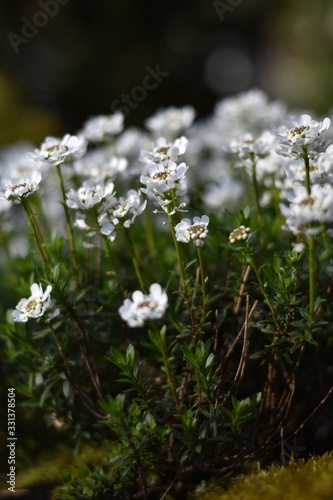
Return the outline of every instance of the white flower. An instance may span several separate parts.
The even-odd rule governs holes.
[[[231,141],[229,148],[231,152],[238,153],[239,158],[242,160],[250,160],[249,163],[243,161],[243,163],[246,163],[246,166],[250,166],[259,159],[265,158],[270,155],[273,150],[276,143],[276,137],[272,133],[268,131],[264,131],[258,138],[253,137],[252,134],[246,134],[239,140],[235,140]]]
[[[51,299],[50,294],[52,290],[52,286],[48,285],[44,293],[42,287],[42,286],[35,283],[31,285],[31,296],[27,299],[25,298],[21,299],[12,314],[15,322],[27,322],[28,320],[33,318],[39,320],[43,315],[44,317],[45,312],[53,307],[53,303]],[[49,315],[47,321],[53,318],[59,314],[61,310],[57,309]]]
[[[259,159],[256,163],[256,171],[257,179],[264,182],[268,181],[269,185],[271,185],[273,180],[275,185],[281,180],[285,179],[286,175],[286,170],[289,166],[292,161],[290,158],[286,158],[281,156],[276,153],[275,149],[272,149],[270,155]],[[302,161],[303,167],[305,163]]]
[[[141,175],[140,182],[145,185],[145,188],[141,188],[141,191],[150,197],[153,197],[164,211],[170,215],[174,214],[177,211],[184,211],[185,203],[178,204],[177,198],[183,197],[187,193],[186,178],[186,173],[189,167],[184,162],[178,165],[174,162],[168,160],[167,164],[148,164],[147,169],[149,175]]]
[[[293,194],[288,197],[290,203],[288,207],[284,204],[280,204],[281,213],[286,217],[286,229],[296,234],[306,234],[307,236],[319,234],[322,230],[322,224],[329,224],[333,222],[333,187],[328,184],[323,185],[315,184],[312,187],[310,196],[305,187],[300,185],[295,185]]]
[[[185,243],[193,242],[195,246],[200,247],[204,246],[204,241],[208,235],[208,231],[209,217],[205,215],[201,217],[194,217],[192,225],[191,220],[187,218],[183,220],[175,226],[176,237],[177,241]]]
[[[158,111],[155,115],[149,118],[145,121],[145,125],[148,129],[156,134],[162,135],[173,136],[178,135],[181,131],[190,127],[195,117],[195,109],[191,106],[185,106],[181,108],[171,107]]]
[[[162,137],[157,140],[155,144],[153,144],[152,151],[142,150],[140,156],[140,161],[147,163],[165,163],[169,161],[177,161],[178,156],[182,155],[186,152],[188,141],[185,137],[182,136],[174,141],[173,143],[167,142],[165,138]]]
[[[302,114],[299,119],[293,115],[290,119],[290,127],[282,126],[273,132],[279,137],[279,144],[276,149],[276,151],[279,155],[295,158],[304,157],[305,151],[312,158],[316,158],[319,152],[323,152],[326,150],[331,141],[327,139],[327,132],[330,126],[330,118],[325,118],[323,122],[319,122],[312,120],[311,116],[307,114]]]
[[[321,154],[316,158],[309,161],[309,170],[311,185],[319,183],[319,184],[332,183],[333,179],[332,168],[333,164],[332,159],[326,152]],[[305,167],[303,159],[300,159],[291,161],[287,168],[287,175],[294,184],[297,183],[304,184],[306,179],[306,174]]]
[[[250,132],[254,134],[260,133],[264,130],[277,126],[284,119],[285,113],[284,105],[279,102],[269,102],[267,95],[262,90],[256,89],[252,89],[224,99],[216,104],[215,111],[213,118],[214,122],[214,127],[224,144],[228,144],[233,137],[241,136]]]
[[[30,174],[20,179],[7,180],[5,179],[1,181],[0,190],[0,200],[4,200],[13,201],[19,203],[20,199],[28,196],[39,189],[39,185],[42,178],[40,172],[35,171]]]
[[[84,155],[86,151],[87,144],[83,137],[71,136],[70,134],[66,134],[62,139],[51,137],[47,137],[44,143],[42,144],[40,150],[36,149],[34,153],[28,153],[29,157],[38,162],[46,162],[56,166],[62,163],[71,161]]]
[[[96,221],[94,216],[93,218],[88,211],[83,212],[77,211],[75,215],[76,216],[74,224],[77,227],[81,230],[85,232],[86,241],[83,242],[83,246],[86,248],[93,248],[98,246],[90,241],[95,240],[96,234]]]
[[[85,181],[82,187],[77,190],[71,189],[67,194],[68,199],[67,204],[70,208],[87,210],[92,208],[96,205],[100,203],[105,198],[113,195],[114,189],[114,185],[112,182],[105,185],[103,183],[95,185],[92,181]]]
[[[32,173],[34,171],[41,170],[43,164],[37,165],[31,158],[27,157],[27,153],[31,152],[33,145],[27,142],[18,142],[0,149],[0,159],[1,169],[3,172],[3,178],[7,177],[14,178],[21,178]]]
[[[134,222],[136,217],[142,213],[146,207],[147,201],[145,200],[142,204],[140,198],[140,191],[129,190],[127,194],[126,198],[120,197],[118,200],[115,196],[109,199],[100,207],[99,211],[101,214],[98,219],[98,222],[101,228],[101,233],[107,235],[113,241],[115,238],[115,226],[122,220],[124,228],[129,228]]]
[[[300,254],[301,253],[305,251],[306,247],[304,243],[303,242],[297,243],[292,242],[292,246],[295,251]]]
[[[231,177],[229,176],[221,180],[218,184],[212,184],[208,185],[208,186],[203,194],[203,201],[208,208],[214,211],[220,211],[224,209],[230,209],[235,207],[240,201],[244,193],[244,187],[242,183],[236,181]]]
[[[123,304],[119,309],[119,313],[122,319],[131,327],[140,327],[144,325],[145,321],[150,320],[155,320],[161,318],[164,314],[168,305],[168,299],[167,295],[160,285],[154,282],[149,289],[149,295],[145,295],[140,290],[133,292],[132,299],[126,298]]]
[[[74,162],[74,169],[76,174],[94,179],[95,182],[104,181],[107,179],[112,179],[118,175],[123,173],[127,167],[128,163],[127,159],[123,157],[114,156],[114,150],[108,146],[106,147],[99,147],[89,152],[82,158]]]
[[[242,225],[241,226],[232,231],[229,236],[229,241],[232,245],[233,244],[238,241],[246,241],[248,238],[249,234],[251,230],[249,227],[244,227],[246,226]]]
[[[94,142],[101,142],[110,140],[113,136],[119,133],[123,130],[124,122],[124,116],[121,112],[117,112],[109,116],[101,115],[88,119],[85,123],[83,129],[81,133],[87,141]]]
[[[132,158],[136,160],[140,153],[141,149],[148,147],[150,144],[147,133],[140,130],[134,127],[130,127],[123,131],[123,133],[116,138],[115,145],[115,149],[118,155],[123,156],[127,158]]]
[[[175,162],[169,161],[166,165],[162,164],[149,164],[147,168],[149,176],[141,175],[140,182],[146,186],[146,188],[142,188],[142,192],[156,196],[154,195],[168,192],[180,185],[185,178],[186,173],[189,167],[184,162],[178,165]]]

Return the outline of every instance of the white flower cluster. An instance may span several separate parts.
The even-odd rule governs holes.
[[[53,287],[49,284],[44,292],[40,284],[35,283],[31,285],[31,295],[28,299],[26,298],[21,299],[12,314],[15,322],[26,322],[30,319],[37,319],[38,322],[50,309],[54,309],[54,305],[50,295]],[[60,314],[60,310],[58,308],[48,315],[46,322],[48,322]]]
[[[123,176],[124,175],[128,165],[128,160],[124,157],[116,155],[113,147],[107,146],[96,148],[89,151],[81,158],[76,160],[73,164],[74,171],[76,175],[82,178],[93,178],[95,182],[103,182],[115,179],[118,175]]]
[[[204,246],[204,241],[208,235],[208,231],[209,217],[205,215],[201,217],[194,217],[193,224],[190,219],[186,218],[179,223],[175,226],[176,240],[180,242],[187,243],[192,242],[195,246],[200,247]]]
[[[112,242],[116,236],[115,230],[120,221],[123,220],[123,226],[128,229],[134,222],[137,216],[143,213],[147,204],[146,199],[142,204],[140,198],[140,191],[129,190],[127,194],[126,198],[122,197],[118,198],[114,197],[109,197],[101,207],[99,211],[101,214],[98,219],[98,222],[101,229],[101,233],[108,236]]]
[[[251,230],[250,228],[243,225],[242,225],[231,232],[228,239],[231,244],[242,241],[246,241],[248,238],[249,234]]]
[[[296,158],[296,159],[304,156],[305,152],[311,158],[316,158],[318,154],[325,151],[331,142],[327,137],[327,132],[330,126],[330,118],[325,118],[323,122],[318,122],[312,119],[310,115],[304,114],[298,118],[293,115],[290,119],[290,127],[283,125],[274,131],[279,139],[279,143],[276,149],[277,153],[287,157]]]
[[[308,237],[319,234],[333,223],[333,189],[332,185],[333,173],[333,152],[330,146],[331,141],[328,137],[330,124],[330,119],[326,118],[321,122],[314,121],[309,114],[303,114],[299,118],[292,116],[290,120],[291,127],[281,126],[275,132],[280,141],[275,151],[280,155],[289,159],[285,170],[291,187],[286,192],[282,194],[282,198],[289,203],[280,203],[280,209],[286,220],[284,228],[296,235],[304,235]]]
[[[146,206],[146,200],[141,204],[140,195],[140,191],[129,190],[126,196],[117,198],[113,183],[102,184],[95,184],[91,181],[85,181],[82,186],[77,190],[71,189],[67,194],[67,205],[71,208],[77,210],[76,215],[76,226],[85,231],[89,240],[96,235],[97,226],[96,219],[102,234],[107,235],[112,242],[116,237],[115,229],[121,220],[123,227],[128,228],[133,224],[137,216],[143,213]],[[84,247],[89,248],[93,246],[90,242],[86,242]]]
[[[329,118],[314,120],[308,114],[288,117],[284,106],[278,102],[271,102],[262,91],[255,89],[222,100],[216,105],[213,115],[193,123],[195,112],[191,106],[162,109],[144,122],[149,132],[132,127],[124,130],[124,116],[120,113],[90,118],[76,135],[67,134],[62,138],[47,137],[39,149],[25,155],[31,149],[31,145],[18,145],[15,150],[0,152],[3,176],[0,186],[0,216],[10,218],[10,202],[19,202],[39,189],[42,177],[51,194],[43,200],[43,206],[51,216],[53,225],[58,224],[59,232],[63,230],[58,180],[46,165],[61,165],[66,187],[72,187],[67,194],[67,206],[76,211],[75,225],[84,230],[90,241],[99,230],[112,241],[121,227],[128,228],[144,210],[147,202],[140,201],[140,191],[154,202],[156,210],[172,216],[176,212],[186,212],[187,193],[200,184],[200,198],[205,216],[183,220],[174,228],[178,241],[202,246],[208,234],[209,213],[222,213],[225,209],[234,210],[253,204],[247,176],[243,177],[235,167],[242,165],[248,173],[255,164],[261,206],[279,207],[286,220],[284,227],[297,235],[318,233],[321,223],[327,230],[332,228],[330,197],[333,184],[333,145],[329,146],[332,135]],[[311,192],[303,190],[310,177]],[[139,177],[141,184],[141,190],[132,182]],[[305,169],[304,156],[309,158],[309,170]],[[19,231],[12,215],[11,228]],[[191,164],[191,180],[186,177]],[[239,158],[235,162],[231,153]],[[70,162],[72,168],[65,168]]]
[[[257,89],[253,89],[224,99],[216,104],[215,109],[215,113],[213,119],[215,127],[220,136],[220,143],[223,139],[227,145],[233,137],[241,136],[250,132],[257,135],[264,130],[268,130],[275,126],[285,118],[285,106],[279,102],[269,102],[267,95],[261,90]]]
[[[51,137],[47,137],[45,141],[41,146],[40,149],[36,149],[34,153],[28,153],[28,157],[29,157],[36,162],[45,162],[56,166],[66,162],[68,162],[81,157],[86,153],[87,143],[83,137],[71,136],[70,134],[66,134],[62,139]]]
[[[114,183],[109,183],[105,186],[102,184],[95,184],[91,181],[85,181],[82,186],[77,190],[71,189],[67,194],[68,199],[66,204],[71,208],[76,209],[87,210],[92,208],[96,205],[101,203],[102,200],[112,195],[114,191]]]
[[[93,143],[106,142],[111,140],[114,136],[118,134],[123,130],[124,124],[124,116],[121,112],[117,112],[112,115],[107,116],[101,115],[91,118],[86,121],[80,134],[85,140]]]
[[[152,147],[151,151],[146,150],[142,150],[140,156],[140,161],[148,164],[152,163],[159,164],[163,164],[169,161],[177,162],[178,156],[185,154],[188,144],[188,139],[182,136],[174,141],[173,143],[167,142],[164,137],[160,137]]]
[[[142,327],[147,320],[154,320],[162,318],[168,306],[168,298],[166,293],[159,284],[154,283],[150,286],[148,296],[139,290],[133,292],[132,299],[126,298],[123,304],[119,309],[119,313],[121,317],[131,328],[138,327]]]
[[[147,175],[141,175],[140,182],[146,186],[140,190],[149,197],[154,198],[163,211],[170,215],[174,214],[177,211],[184,211],[185,203],[178,204],[178,199],[183,197],[187,193],[186,176],[189,167],[183,162],[177,165],[178,156],[184,154],[186,150],[188,142],[185,137],[181,137],[173,143],[167,143],[164,138],[160,138],[153,146],[151,151],[143,150],[139,159],[147,165]]]
[[[240,140],[232,140],[230,143],[229,150],[234,153],[237,153],[241,161],[240,165],[250,167],[260,159],[268,157],[272,152],[276,143],[276,138],[272,133],[268,131],[264,131],[259,137],[255,138],[252,134],[248,133],[243,136]]]
[[[295,185],[293,193],[288,196],[289,206],[282,203],[280,205],[281,212],[286,217],[286,228],[296,235],[303,234],[307,236],[316,235],[322,232],[322,224],[331,224],[333,221],[333,189],[332,185],[327,184],[321,185],[316,183],[311,190],[311,194],[309,194],[304,186],[299,185]]]
[[[159,110],[156,114],[145,121],[146,128],[158,135],[176,136],[184,130],[190,127],[195,117],[195,109],[191,106],[185,106],[182,108],[171,107],[164,110]]]
[[[21,199],[26,197],[30,195],[39,189],[39,185],[42,178],[41,174],[37,171],[33,171],[31,174],[19,179],[2,179],[0,186],[0,200],[15,201],[13,202],[19,203]]]

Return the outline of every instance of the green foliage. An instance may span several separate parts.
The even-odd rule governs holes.
[[[327,240],[329,233],[325,227],[316,241],[303,235],[303,252],[292,249],[290,236],[281,227],[281,214],[278,208],[279,197],[273,182],[267,189],[273,203],[261,208],[257,185],[255,190],[257,210],[245,205],[240,211],[210,214],[209,238],[200,240],[204,245],[194,246],[199,234],[195,225],[188,246],[177,240],[174,230],[182,219],[175,188],[165,192],[158,202],[167,200],[161,217],[171,232],[155,222],[149,201],[145,214],[126,225],[119,220],[128,207],[122,199],[111,237],[101,230],[99,213],[95,207],[86,207],[85,218],[76,223],[89,226],[85,241],[73,223],[73,215],[63,200],[68,237],[50,231],[36,193],[23,203],[31,228],[29,251],[36,245],[38,252],[31,252],[28,259],[11,256],[9,248],[10,235],[5,235],[8,257],[3,267],[5,291],[1,307],[0,339],[3,350],[2,377],[18,390],[21,405],[33,411],[42,410],[47,425],[72,435],[74,448],[77,452],[86,440],[94,441],[105,448],[107,457],[102,463],[87,464],[65,474],[66,488],[59,492],[59,498],[105,498],[160,497],[176,490],[183,496],[197,482],[211,475],[237,474],[263,454],[267,463],[276,458],[276,448],[283,428],[291,433],[302,427],[304,419],[320,410],[329,397],[332,350],[332,253]],[[35,281],[51,293],[52,302],[38,296],[28,303],[35,315],[25,322],[14,321],[12,310],[23,297],[27,299]],[[119,175],[115,181],[117,192],[123,193],[134,184],[133,178]],[[81,185],[82,179],[69,174],[68,184],[73,190]],[[161,285],[161,295],[149,296],[152,283]],[[298,412],[297,405],[305,394],[307,411]],[[46,314],[38,300],[50,310],[50,318]]]

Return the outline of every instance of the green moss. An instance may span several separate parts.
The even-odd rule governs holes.
[[[226,490],[222,488],[215,488],[209,491],[207,487],[205,495],[198,496],[202,500],[256,500],[261,497],[267,500],[303,500],[331,500],[333,489],[333,457],[332,452],[326,454],[321,457],[313,457],[306,461],[304,459],[295,461],[293,460],[289,465],[281,467],[277,466],[273,466],[266,470],[262,470],[241,476],[235,480],[234,484]]]
[[[25,470],[18,471],[16,478],[16,485],[18,489],[23,489],[32,487],[38,485],[49,483],[63,483],[63,469],[76,465],[80,466],[85,465],[96,465],[101,463],[110,454],[100,446],[87,445],[83,446],[79,454],[75,458],[73,455],[73,450],[62,443],[56,447],[52,452],[45,452],[38,457],[33,467],[26,468]]]
[[[208,486],[203,484],[198,487],[195,494],[190,498],[200,498],[200,500],[256,500],[261,497],[267,500],[315,500],[331,500],[333,488],[333,451],[320,457],[313,457],[307,460],[292,460],[289,465],[281,467],[276,465],[264,470],[240,476],[227,488]],[[62,444],[53,451],[39,456],[34,466],[18,473],[17,478],[17,489],[26,489],[37,485],[63,483],[63,470],[67,468],[75,473],[75,466],[91,465],[95,466],[103,464],[109,455],[107,451],[96,445],[88,445],[84,446],[78,456],[74,458],[72,449]],[[54,498],[58,497],[55,490]]]

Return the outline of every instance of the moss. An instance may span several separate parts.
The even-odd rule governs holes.
[[[16,485],[18,489],[30,488],[37,485],[46,484],[63,484],[63,469],[76,465],[80,466],[85,465],[96,465],[101,463],[109,454],[106,450],[99,446],[85,445],[76,457],[73,456],[73,450],[62,443],[56,447],[52,452],[45,452],[38,457],[33,467],[27,468],[18,472],[16,478]]]
[[[195,494],[189,497],[204,500],[257,500],[260,496],[266,500],[313,500],[331,500],[333,488],[333,451],[320,457],[312,457],[307,460],[292,460],[289,465],[281,467],[274,465],[269,468],[239,476],[228,488],[201,484],[197,489]],[[67,468],[75,473],[75,465],[81,466],[86,465],[101,465],[109,455],[107,451],[100,447],[89,445],[84,446],[78,456],[74,458],[72,449],[61,443],[54,451],[42,454],[38,457],[34,466],[18,473],[17,478],[17,489],[25,489],[44,484],[63,484],[63,470]],[[55,490],[53,498],[58,497]]]
[[[202,500],[256,500],[261,497],[267,500],[279,500],[282,498],[285,500],[331,500],[333,489],[333,452],[324,454],[322,457],[312,457],[306,461],[304,459],[295,461],[293,459],[289,465],[281,467],[274,465],[267,469],[241,476],[235,480],[234,484],[227,489],[221,488],[206,489],[206,494],[197,496]]]

